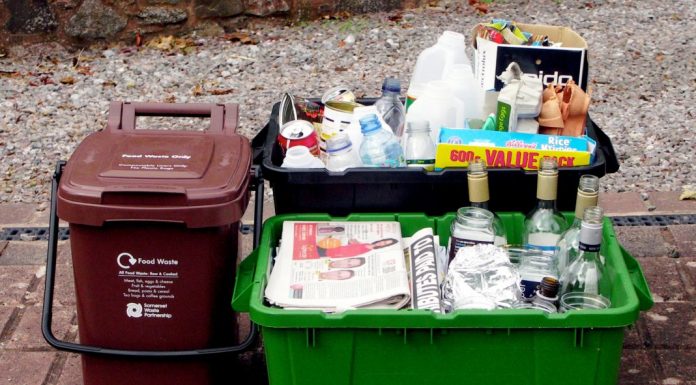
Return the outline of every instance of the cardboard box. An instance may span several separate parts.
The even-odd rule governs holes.
[[[506,132],[442,128],[440,135],[440,142],[437,146],[435,166],[436,170],[451,167],[467,167],[470,160],[478,158],[484,159],[489,168],[522,168],[526,170],[538,170],[539,162],[543,157],[553,157],[557,159],[560,167],[566,167],[585,166],[591,164],[593,160],[596,144],[590,137],[574,137]]]
[[[553,83],[564,85],[572,78],[583,90],[587,90],[588,78],[587,43],[580,35],[566,27],[515,23],[522,31],[540,35],[548,35],[551,41],[563,43],[561,47],[548,47],[499,44],[474,36],[474,66],[476,78],[482,89],[499,91],[504,85],[495,77],[506,69],[510,62],[517,62],[526,76],[540,77],[544,85]]]

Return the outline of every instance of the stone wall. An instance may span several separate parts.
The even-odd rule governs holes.
[[[279,16],[300,19],[309,19],[319,16],[345,12],[360,13],[391,10],[421,5],[426,0],[0,0],[0,47],[27,42],[58,41],[82,46],[97,41],[118,41],[133,42],[138,34],[143,36],[165,33],[197,32],[203,35],[215,35],[239,28],[248,18],[257,17]]]

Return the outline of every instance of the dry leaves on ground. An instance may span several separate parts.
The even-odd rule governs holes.
[[[258,44],[258,40],[255,39],[251,37],[248,33],[240,32],[235,32],[233,33],[225,34],[223,37],[227,40],[231,42],[239,42],[242,44],[251,44],[253,45]]]

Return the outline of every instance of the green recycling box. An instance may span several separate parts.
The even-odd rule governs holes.
[[[449,230],[454,214],[431,218],[421,214],[354,214],[342,219],[322,214],[289,214],[270,218],[264,225],[260,247],[239,265],[233,305],[237,311],[250,313],[251,320],[259,325],[265,348],[270,385],[349,385],[494,384],[537,385],[554,383],[568,385],[617,384],[625,328],[633,325],[641,311],[652,307],[652,298],[639,264],[619,245],[609,220],[604,223],[602,251],[606,262],[606,278],[609,282],[611,309],[574,311],[561,314],[546,314],[539,310],[519,309],[492,310],[461,310],[448,314],[437,314],[424,310],[352,310],[337,314],[305,310],[286,310],[270,306],[263,300],[274,248],[278,246],[284,220],[324,221],[337,220],[360,221],[399,221],[405,238],[423,227],[432,227],[443,244],[449,239]],[[501,213],[510,243],[521,243],[524,215],[517,213]]]

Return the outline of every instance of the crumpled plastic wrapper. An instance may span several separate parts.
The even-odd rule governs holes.
[[[460,248],[455,257],[450,263],[443,287],[443,301],[446,311],[449,312],[460,309],[479,309],[492,310],[498,308],[510,308],[521,300],[520,277],[517,268],[512,264],[503,248],[486,244],[481,244]]]

